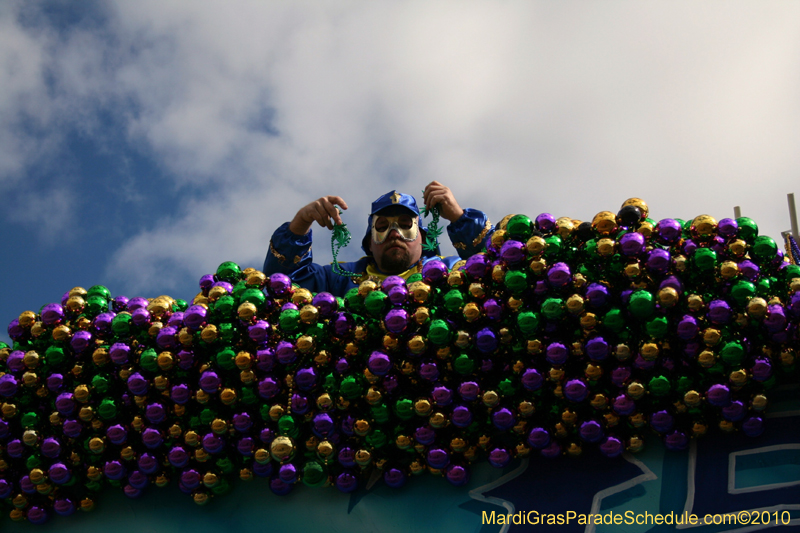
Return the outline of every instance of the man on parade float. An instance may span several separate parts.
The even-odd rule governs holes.
[[[334,224],[343,224],[337,206],[347,210],[347,203],[340,196],[326,196],[312,202],[300,209],[292,221],[285,223],[274,232],[264,264],[265,274],[282,273],[289,275],[294,282],[314,292],[329,292],[340,297],[364,280],[371,279],[379,282],[393,274],[405,279],[421,270],[423,263],[440,256],[438,248],[431,251],[423,249],[427,228],[419,226],[419,210],[414,196],[391,191],[372,202],[366,234],[362,240],[362,248],[367,255],[354,262],[342,263],[340,268],[358,275],[350,277],[337,274],[331,265],[313,264],[311,228],[314,222],[331,230]],[[460,257],[465,259],[482,250],[493,229],[488,217],[481,211],[469,208],[462,210],[449,188],[433,180],[424,190],[424,203],[429,209],[438,206],[441,217],[449,221],[448,234]],[[441,258],[449,268],[460,259],[455,256]]]

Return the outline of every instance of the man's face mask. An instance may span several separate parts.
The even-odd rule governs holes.
[[[383,244],[392,230],[397,230],[402,240],[406,242],[412,242],[416,239],[418,232],[418,218],[410,215],[403,214],[398,216],[374,216],[373,218],[371,231],[372,235],[372,240],[377,244]]]

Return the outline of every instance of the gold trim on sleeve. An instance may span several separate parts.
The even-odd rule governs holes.
[[[481,232],[472,243],[472,247],[477,247],[483,240],[491,228],[491,221],[487,218],[484,228]]]
[[[278,253],[275,249],[271,240],[270,243],[269,249],[270,253],[282,263],[286,261],[286,257]]]

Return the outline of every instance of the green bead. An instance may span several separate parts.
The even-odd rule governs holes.
[[[617,333],[623,330],[626,322],[625,317],[621,309],[617,308],[612,308],[603,316],[603,325],[610,330]]]
[[[513,270],[506,273],[504,280],[504,284],[512,294],[516,295],[521,293],[528,287],[526,271]]]
[[[677,387],[676,388],[678,392],[683,393],[687,392],[693,388],[693,382],[691,378],[687,376],[683,376],[678,379]]]
[[[352,312],[359,313],[365,310],[364,302],[364,298],[358,293],[358,288],[352,288],[345,294],[344,299],[345,303],[345,307]]]
[[[508,378],[506,378],[498,384],[498,388],[501,394],[501,395],[509,397],[514,395],[516,392],[516,388],[512,380]]]
[[[318,487],[324,485],[326,482],[328,477],[322,465],[315,461],[308,461],[303,467],[302,480],[305,485],[312,487]]]
[[[452,289],[446,293],[444,297],[444,305],[447,310],[452,313],[456,313],[462,309],[464,305],[464,297],[462,293],[457,289]]]
[[[474,371],[475,366],[475,362],[469,356],[465,354],[461,354],[454,360],[453,365],[456,372],[463,375],[465,374],[469,374]]]
[[[231,323],[227,322],[223,322],[218,324],[219,335],[222,341],[229,344],[233,344],[235,340],[238,336],[236,328]]]
[[[234,284],[231,294],[235,300],[241,302],[241,296],[248,288],[245,281],[242,280]]]
[[[233,370],[236,368],[235,359],[236,354],[233,349],[229,348],[225,348],[217,353],[215,357],[216,362],[219,367],[225,370]]]
[[[563,300],[559,298],[548,298],[541,304],[541,312],[547,319],[554,320],[562,317],[565,313]]]
[[[745,241],[749,244],[752,244],[758,235],[758,226],[751,218],[745,217],[740,217],[736,219],[738,226],[738,231],[737,236]]]
[[[271,406],[269,404],[265,404],[260,407],[259,412],[260,415],[263,420],[268,421],[271,419],[270,414],[270,410]],[[197,427],[193,424],[189,423],[194,427]]]
[[[206,425],[210,425],[213,421],[213,420],[217,418],[216,412],[208,408],[206,408],[201,411],[200,416],[200,420],[201,424]]]
[[[646,330],[649,335],[655,338],[662,338],[666,336],[668,332],[669,325],[668,321],[666,317],[657,317],[647,322],[646,326]]]
[[[537,331],[539,327],[540,321],[539,315],[532,311],[523,311],[517,315],[517,324],[524,335],[528,338],[534,335]]]
[[[345,399],[352,400],[360,397],[362,392],[362,388],[360,384],[354,376],[346,376],[342,381],[339,389],[340,393]]]
[[[380,429],[374,429],[365,439],[369,445],[375,448],[380,448],[387,444],[387,438],[384,432]]]
[[[731,295],[739,306],[744,306],[750,298],[754,297],[756,292],[755,285],[751,282],[743,279],[739,279],[731,286]]]
[[[550,235],[544,239],[547,245],[543,254],[544,258],[552,259],[560,255],[563,250],[563,241],[559,235]]]
[[[395,404],[395,412],[398,417],[402,420],[408,420],[414,417],[413,404],[412,400],[405,398],[400,398]]]
[[[139,364],[141,368],[150,372],[158,372],[159,368],[157,362],[157,353],[153,348],[149,348],[143,352],[140,357]]]
[[[282,435],[287,435],[293,437],[297,435],[299,431],[299,429],[294,419],[291,415],[282,415],[278,421],[278,432]]]
[[[300,315],[298,309],[284,309],[279,316],[279,324],[282,329],[288,332],[294,332],[298,328],[300,319]]]
[[[242,391],[242,402],[247,405],[251,405],[259,401],[259,399],[252,387],[243,387],[241,393]]]
[[[531,237],[534,224],[532,220],[528,216],[519,214],[521,215],[516,215],[509,219],[506,226],[506,232],[509,237],[525,242]]]
[[[30,470],[42,466],[43,462],[38,455],[30,455],[26,461],[26,467]]]
[[[107,377],[99,374],[93,377],[91,382],[92,386],[98,393],[103,394],[107,392],[110,387],[110,383]]]
[[[20,419],[22,427],[25,429],[34,428],[38,425],[39,417],[36,413],[32,412],[26,412]]]
[[[771,296],[771,282],[769,278],[761,278],[756,285],[757,294],[765,298]]]
[[[706,272],[715,269],[717,262],[717,255],[715,251],[709,248],[699,248],[694,251],[693,259],[694,263],[700,271]]]
[[[247,302],[251,303],[258,308],[262,308],[266,300],[265,294],[260,289],[251,288],[243,290],[239,299],[239,304]]]
[[[217,279],[231,283],[236,283],[241,279],[242,273],[239,265],[231,261],[226,261],[219,265],[216,274]]]
[[[233,296],[229,294],[225,294],[218,299],[213,305],[213,310],[221,316],[225,316],[229,315],[233,311],[236,306],[236,301]]]
[[[597,239],[591,239],[585,242],[584,249],[585,253],[589,259],[595,259],[598,254],[597,251]]]
[[[116,315],[112,321],[112,330],[116,336],[127,336],[130,332],[131,315],[129,313],[126,312]]]
[[[56,366],[60,365],[66,359],[64,351],[61,347],[50,345],[52,346],[48,347],[45,353],[45,360],[49,365]]]
[[[726,343],[720,351],[721,358],[727,365],[734,366],[739,366],[744,358],[745,354],[745,349],[739,341],[732,341]]]
[[[369,313],[374,316],[380,316],[385,308],[385,307],[388,302],[387,298],[388,298],[387,294],[380,290],[374,290],[367,295],[367,296],[364,300],[364,305]]]
[[[800,277],[800,265],[790,264],[783,269],[780,274],[784,280],[789,280]]]
[[[758,236],[754,241],[752,248],[753,254],[758,262],[768,262],[775,258],[778,248],[776,243],[770,236]]]
[[[88,296],[86,300],[86,311],[88,315],[93,317],[108,310],[108,300],[98,295],[94,295],[92,296]]]
[[[229,492],[231,487],[229,483],[223,478],[221,478],[218,484],[211,488],[211,492],[217,496],[223,495]]]
[[[114,400],[110,398],[103,399],[98,407],[98,413],[101,419],[108,420],[114,418],[117,414],[117,407]]]
[[[86,295],[87,299],[93,296],[98,296],[102,298],[107,301],[111,298],[111,294],[108,288],[104,286],[100,285],[94,285],[88,289]]]
[[[373,418],[377,423],[382,424],[386,423],[389,419],[389,413],[388,408],[384,405],[377,405],[372,407],[371,412]]]
[[[410,276],[409,277],[406,282],[408,286],[409,285],[417,281],[422,281],[423,279],[422,274],[420,273],[415,273]]]
[[[432,343],[440,346],[445,345],[450,341],[451,334],[450,329],[446,321],[438,319],[431,322],[428,334],[428,338]]]
[[[632,293],[629,302],[629,309],[632,315],[638,318],[646,318],[652,315],[655,310],[655,305],[654,296],[649,291],[643,290],[637,290]]]
[[[664,396],[669,393],[671,387],[670,382],[668,378],[664,376],[657,376],[652,378],[649,382],[647,387],[652,394],[657,397]]]
[[[175,300],[174,310],[177,312],[185,312],[188,307],[188,303],[186,300],[180,299],[176,299],[178,300]]]
[[[227,457],[219,458],[215,463],[216,467],[220,470],[221,473],[225,474],[229,474],[233,473],[235,464]]]

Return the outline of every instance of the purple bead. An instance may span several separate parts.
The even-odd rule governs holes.
[[[420,444],[426,446],[431,445],[435,441],[436,435],[435,431],[429,426],[425,425],[426,426],[421,426],[415,431],[414,436],[415,440]]]
[[[612,407],[615,413],[621,416],[626,416],[632,414],[636,409],[636,405],[635,401],[624,394],[619,394],[614,400]]]
[[[119,480],[126,476],[126,468],[119,461],[113,460],[105,463],[103,470],[104,475],[109,479],[114,480]]]
[[[534,294],[537,296],[542,296],[548,292],[549,288],[547,282],[544,280],[537,280],[534,286]]]
[[[623,453],[624,449],[623,444],[619,438],[612,436],[608,436],[600,445],[600,450],[603,455],[609,458],[617,457]]]
[[[631,376],[631,369],[626,366],[619,366],[612,370],[611,377],[612,383],[618,387],[623,387],[627,383]]]
[[[572,281],[572,274],[568,264],[562,262],[553,264],[548,270],[546,275],[548,283],[553,287],[558,288],[564,287]]]
[[[730,402],[730,390],[726,385],[718,384],[714,384],[708,390],[707,395],[707,399],[710,404],[719,407],[726,407]]]
[[[697,243],[691,239],[686,239],[682,246],[682,252],[687,256],[692,256],[698,247]]]
[[[49,391],[53,392],[57,392],[63,388],[64,382],[63,375],[59,373],[53,373],[48,376],[45,381],[47,387]]]
[[[278,477],[285,483],[290,484],[294,484],[297,480],[297,470],[294,464],[289,463],[279,466]]]
[[[154,473],[159,470],[160,465],[158,460],[152,455],[148,453],[144,453],[139,456],[137,463],[139,469],[144,473],[149,475]]]
[[[199,486],[201,482],[202,478],[200,474],[196,470],[191,469],[183,471],[180,476],[180,483],[184,485],[188,490],[193,490]]]
[[[217,373],[213,371],[206,371],[201,374],[199,381],[200,386],[203,391],[210,394],[215,393],[221,384],[221,380]]]
[[[170,392],[170,397],[174,403],[181,405],[186,404],[191,398],[191,391],[187,385],[183,384],[177,384],[172,386]]]
[[[28,521],[34,524],[42,524],[46,521],[48,517],[47,513],[45,509],[37,506],[31,506],[27,511],[27,517]]]
[[[498,430],[505,431],[512,428],[516,422],[514,415],[508,408],[501,408],[492,413],[491,418],[492,423]]]
[[[342,467],[346,468],[351,468],[355,466],[355,451],[349,447],[342,447],[337,456],[337,460]]]
[[[206,291],[212,288],[215,282],[213,274],[206,274],[201,277],[199,281],[199,286],[202,291]]]
[[[213,283],[212,288],[216,287],[220,287],[224,289],[230,295],[233,291],[233,285],[230,283],[226,281],[217,281]]]
[[[193,330],[199,330],[206,322],[208,311],[206,307],[202,305],[192,305],[184,312],[183,322],[185,326]]]
[[[9,374],[4,375],[0,376],[0,396],[8,398],[14,396],[18,390],[18,386],[19,382],[13,375]]]
[[[10,433],[10,428],[8,422],[4,420],[0,419],[0,441],[7,439]]]
[[[142,396],[146,394],[149,388],[149,381],[137,372],[130,375],[127,381],[128,390],[133,394],[137,396]]]
[[[668,411],[664,410],[660,410],[651,414],[650,419],[650,426],[656,431],[660,433],[665,433],[671,430],[674,424],[674,419]]]
[[[529,391],[533,391],[538,390],[543,385],[544,379],[540,372],[536,369],[532,368],[527,368],[524,372],[521,377],[521,382],[524,388]]]
[[[156,449],[160,447],[163,443],[163,438],[161,434],[157,429],[153,428],[146,428],[142,433],[142,441],[145,446],[149,449]]]
[[[671,254],[666,250],[657,248],[650,251],[647,256],[646,264],[646,268],[653,273],[663,274],[667,272],[671,265]]]
[[[472,423],[473,417],[471,412],[468,407],[464,406],[456,406],[451,415],[451,421],[453,425],[457,427],[462,429],[468,427]]]
[[[784,308],[778,304],[768,305],[768,313],[763,322],[764,327],[771,333],[776,333],[785,329],[787,324],[787,320]]]
[[[482,307],[486,317],[490,320],[494,321],[498,321],[502,318],[503,310],[503,306],[497,299],[493,298],[489,298],[484,301]]]
[[[106,312],[98,315],[93,319],[92,324],[93,329],[99,334],[103,335],[111,332],[112,321],[116,316],[116,314],[112,312]]]
[[[81,353],[88,348],[93,338],[92,334],[88,331],[81,330],[74,333],[70,341],[70,345],[73,350],[77,353]]]
[[[175,446],[168,452],[167,458],[170,464],[174,467],[179,468],[183,468],[189,464],[190,457],[186,450],[181,446]]]
[[[248,327],[248,337],[253,341],[260,344],[266,341],[268,337],[270,331],[270,327],[269,323],[263,320],[258,320],[252,325]]]
[[[269,444],[275,439],[275,434],[273,430],[269,428],[265,428],[260,431],[259,436],[260,441],[265,444]]]
[[[142,308],[146,308],[149,304],[148,300],[143,297],[134,297],[128,301],[127,308],[128,312],[132,313],[136,310]]]
[[[52,459],[57,458],[60,454],[61,449],[61,445],[59,441],[54,438],[50,437],[43,440],[41,447],[41,453],[46,457]]]
[[[13,340],[20,340],[25,337],[25,328],[19,325],[19,319],[15,318],[8,326],[8,336]]]
[[[342,312],[336,314],[335,320],[333,322],[335,334],[340,337],[346,336],[349,333],[355,328],[355,323],[352,317],[349,313],[340,313]]]
[[[61,415],[65,416],[69,416],[74,412],[75,408],[75,404],[72,392],[65,392],[58,395],[56,399],[55,404],[56,409]]]
[[[649,371],[655,367],[656,362],[644,359],[641,354],[637,354],[633,361],[633,367],[639,370],[644,370]]]
[[[232,419],[232,423],[235,430],[239,432],[245,432],[249,430],[252,426],[253,422],[249,414],[245,412],[234,414]]]
[[[177,332],[183,325],[183,321],[185,314],[184,312],[176,312],[171,314],[167,322],[167,326],[175,327]]]
[[[162,422],[166,420],[167,414],[162,404],[156,402],[148,405],[145,410],[145,416],[150,423],[157,424]]]
[[[436,405],[444,407],[450,405],[452,402],[453,396],[453,392],[447,387],[441,385],[434,387],[432,393],[432,397]]]
[[[736,422],[742,420],[747,413],[747,410],[744,405],[741,401],[733,401],[727,406],[722,408],[722,414],[725,419],[729,421]]]
[[[423,379],[427,381],[432,382],[437,380],[439,376],[439,369],[437,365],[434,361],[427,361],[420,364],[419,369],[419,376]]]
[[[569,401],[576,402],[581,402],[588,396],[588,388],[582,379],[573,379],[567,381],[564,387],[564,392],[565,396]]]
[[[135,310],[131,314],[131,321],[135,326],[140,327],[145,327],[151,324],[151,314],[144,306]]]
[[[48,471],[48,475],[51,481],[56,484],[59,485],[66,483],[72,478],[71,473],[67,466],[62,463],[54,463],[49,467]]]
[[[383,379],[382,383],[385,390],[387,394],[391,394],[397,389],[398,385],[398,381],[396,377],[397,376],[389,375]]]
[[[320,316],[326,318],[332,316],[334,312],[338,309],[338,303],[334,295],[328,292],[320,292],[313,297],[312,301],[312,305],[318,309]]]
[[[400,308],[394,308],[389,310],[385,317],[384,322],[386,329],[392,333],[398,334],[403,332],[407,328],[409,321],[409,316],[407,310]]]
[[[552,214],[546,213],[541,213],[535,218],[534,222],[537,229],[544,233],[550,233],[554,231],[556,226],[556,218]]]
[[[743,277],[750,281],[756,281],[759,276],[760,268],[750,260],[744,260],[738,263],[738,267]]]
[[[408,299],[408,289],[404,284],[399,286],[395,286],[389,289],[386,293],[389,300],[393,305],[398,306],[404,305]]]
[[[507,240],[502,246],[500,252],[500,256],[504,262],[510,265],[516,264],[524,260],[526,256],[526,249],[525,244],[516,240]]]
[[[304,391],[308,391],[314,388],[317,382],[317,377],[315,369],[311,367],[307,368],[303,368],[297,371],[295,375],[295,383],[300,390]]]
[[[549,445],[551,440],[551,437],[549,433],[546,429],[540,427],[536,427],[531,430],[528,436],[527,440],[530,446],[535,449],[542,449]]]
[[[480,389],[477,383],[472,381],[462,382],[458,389],[458,392],[463,401],[470,402],[476,400],[480,393]]]
[[[763,418],[756,416],[751,416],[745,420],[742,424],[742,430],[746,435],[750,437],[754,437],[758,436],[762,434],[764,430],[764,422]]]
[[[476,334],[476,345],[479,351],[483,353],[490,353],[496,350],[498,343],[497,334],[490,328],[483,328]]]
[[[20,490],[26,494],[32,494],[36,493],[36,487],[30,479],[29,475],[26,475],[19,479]]]
[[[40,314],[43,324],[49,326],[58,324],[64,319],[64,310],[62,306],[56,303],[52,303],[44,306],[41,311]]]
[[[717,227],[719,235],[728,238],[732,237],[736,235],[738,231],[738,223],[734,219],[728,218],[722,218],[718,223]]]
[[[392,467],[385,469],[384,474],[384,481],[386,485],[392,488],[398,488],[402,487],[405,483],[407,478],[406,474],[401,470],[397,468]]]
[[[334,422],[331,416],[327,413],[317,413],[312,420],[312,430],[317,437],[321,438],[325,438],[333,432],[335,428]]]
[[[467,468],[462,465],[456,464],[449,464],[445,471],[445,476],[448,482],[449,482],[454,486],[463,486],[467,484],[469,480],[469,472]]]
[[[358,486],[358,481],[355,475],[348,471],[346,471],[339,474],[335,479],[335,485],[338,490],[344,493],[348,493],[352,492],[356,490]]]
[[[342,357],[336,362],[334,367],[336,372],[340,374],[345,374],[350,368],[350,363],[346,358]]]
[[[551,364],[556,365],[563,365],[567,360],[569,352],[563,344],[555,342],[548,345],[545,352],[547,361]]]
[[[645,248],[645,237],[640,233],[634,232],[624,234],[619,242],[620,250],[624,256],[635,256],[644,252]]]
[[[445,467],[449,464],[450,460],[449,454],[444,450],[440,448],[431,448],[428,452],[426,457],[426,461],[429,466],[436,469],[441,469]]]
[[[69,438],[77,438],[81,435],[83,428],[82,424],[75,420],[66,420],[62,426],[62,430],[65,436]]]
[[[267,285],[270,295],[277,298],[282,298],[289,295],[291,288],[291,280],[287,275],[280,273],[275,273],[269,277]]]
[[[255,448],[254,441],[251,437],[244,437],[238,441],[237,446],[237,452],[241,455],[247,457],[252,456],[254,448]]]
[[[68,498],[63,497],[55,500],[53,506],[53,510],[60,516],[68,516],[72,515],[76,511],[76,507],[74,503]]]
[[[111,443],[118,446],[124,444],[127,440],[127,431],[125,427],[121,425],[117,424],[108,428],[106,432],[107,437]]]
[[[0,499],[5,499],[11,496],[14,490],[14,484],[4,479],[0,479]]]
[[[306,397],[302,395],[298,394],[293,394],[291,400],[291,408],[294,414],[303,415],[309,411],[310,407],[309,403]]]
[[[690,315],[684,315],[677,325],[677,334],[680,339],[687,341],[696,337],[699,332],[699,326],[696,318]]]
[[[675,276],[670,275],[664,278],[659,285],[659,290],[668,287],[675,289],[679,294],[683,294],[683,285],[681,281]]]
[[[491,450],[488,455],[488,460],[490,464],[494,467],[499,468],[503,468],[509,464],[511,457],[507,449],[497,447]]]
[[[589,421],[582,422],[579,429],[579,435],[582,440],[591,443],[599,442],[604,437],[604,433],[601,424],[594,420],[587,420]]]
[[[164,350],[168,350],[173,349],[178,346],[178,342],[177,338],[178,330],[173,326],[164,326],[157,334],[156,342],[159,347]]]
[[[768,380],[772,375],[773,371],[772,364],[768,358],[756,358],[751,371],[754,380],[760,382]]]
[[[219,453],[224,449],[225,445],[225,441],[219,436],[213,433],[208,433],[203,437],[202,442],[203,449],[208,453],[213,455]]]
[[[657,236],[661,242],[668,244],[672,244],[678,241],[681,237],[682,227],[676,220],[667,218],[668,219],[663,219],[656,224],[655,231]]]
[[[729,323],[732,317],[732,312],[729,304],[724,300],[717,299],[710,302],[708,308],[707,317],[714,325],[723,325]]]
[[[607,303],[609,296],[609,289],[604,285],[597,283],[590,283],[587,288],[586,295],[587,300],[590,305],[596,308],[601,308]]]
[[[8,356],[6,360],[6,365],[8,369],[12,372],[17,373],[21,372],[25,369],[24,360],[24,353],[19,350],[13,350]]]
[[[116,343],[111,346],[109,351],[109,355],[112,362],[117,365],[122,365],[128,362],[131,348],[127,344],[123,343]]]
[[[684,450],[688,447],[689,441],[688,436],[684,433],[676,430],[667,435],[664,442],[667,449],[673,451],[677,451]]]
[[[139,470],[135,470],[129,474],[128,478],[128,482],[134,489],[141,490],[145,489],[149,485],[149,481],[148,477],[144,473]]]
[[[445,279],[448,272],[448,268],[440,259],[431,259],[424,264],[421,272],[424,281],[429,284],[434,285]]]
[[[561,455],[561,448],[557,441],[553,440],[546,446],[540,450],[541,455],[547,458],[555,458]]]
[[[385,376],[392,368],[392,362],[388,355],[378,351],[374,351],[369,357],[367,364],[369,371],[376,376]]]
[[[270,372],[273,368],[275,356],[273,348],[268,347],[262,347],[257,350],[256,355],[256,367],[260,370],[264,372]]]
[[[603,337],[598,336],[593,338],[586,342],[585,349],[587,356],[593,361],[604,361],[608,356],[610,351],[610,347]]]
[[[477,254],[470,257],[465,264],[465,271],[468,275],[468,276],[474,280],[479,280],[488,275],[491,266],[489,258],[484,254]]]
[[[255,475],[262,478],[271,476],[273,469],[273,462],[269,461],[261,465],[259,462],[254,462],[251,467]]]
[[[281,388],[280,385],[275,378],[271,377],[266,377],[258,383],[258,390],[259,396],[263,399],[267,400],[272,398],[279,393]]]
[[[291,342],[282,341],[277,344],[276,350],[276,355],[279,362],[284,365],[287,365],[292,363],[296,360],[297,356],[294,345]]]

